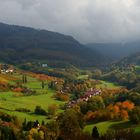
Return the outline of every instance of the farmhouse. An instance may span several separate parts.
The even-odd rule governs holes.
[[[0,64],[0,73],[5,74],[9,73],[13,73],[14,71],[14,70],[13,66],[6,64]]]

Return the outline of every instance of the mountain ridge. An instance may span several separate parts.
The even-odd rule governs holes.
[[[35,61],[37,60],[42,61],[46,61],[52,65],[53,62],[64,63],[62,62],[82,67],[93,66],[97,66],[101,64],[104,60],[98,51],[88,48],[82,44],[80,43],[71,36],[66,35],[55,32],[53,32],[46,30],[34,29],[34,28],[15,25],[11,25],[2,23],[0,23],[0,59],[7,62],[12,63],[19,63],[27,61]]]

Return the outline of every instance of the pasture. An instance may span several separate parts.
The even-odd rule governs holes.
[[[43,90],[41,86],[41,81],[33,77],[29,76],[27,76],[27,81],[29,81],[25,84],[23,85],[31,89],[36,91],[37,94],[28,96],[26,96],[22,93],[14,92],[13,91],[3,92],[0,93],[0,111],[4,112],[8,114],[17,116],[20,120],[23,120],[25,118],[28,120],[38,120],[40,121],[46,119],[46,116],[37,115],[33,114],[34,110],[36,106],[42,106],[40,107],[47,111],[49,105],[55,104],[59,108],[62,104],[63,106],[64,102],[60,101],[54,99],[53,96],[55,93],[55,91],[49,89],[47,84],[48,82],[49,81],[45,81],[45,87]],[[18,108],[23,108],[30,109],[31,111],[30,113],[26,113],[14,111]],[[22,75],[18,74],[16,74],[11,76],[15,76],[17,79],[21,79],[22,77]],[[57,109],[57,112],[61,112],[62,111],[61,109]],[[15,83],[11,80],[10,81],[11,83]]]
[[[140,74],[140,66],[138,65],[136,65],[135,68],[137,74]]]
[[[122,87],[114,83],[106,81],[100,80],[101,84],[96,85],[96,88],[100,88],[113,89],[119,88]]]
[[[112,130],[122,129],[125,128],[123,129],[128,128],[133,128],[137,134],[137,132],[140,132],[140,125],[136,125],[132,124],[129,120],[125,121],[108,121],[96,123],[91,124],[87,125],[84,129],[84,132],[87,132],[91,134],[92,132],[93,127],[96,126],[98,129],[100,135],[102,135],[106,133],[107,131]]]

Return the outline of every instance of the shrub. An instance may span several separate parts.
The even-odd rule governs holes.
[[[22,112],[31,112],[31,110],[24,108],[18,108],[16,109],[15,110],[15,111]]]
[[[69,100],[69,96],[70,95],[61,93],[57,93],[53,96],[58,100],[63,101],[68,101]]]
[[[15,92],[22,92],[24,90],[22,88],[18,87],[12,90]]]
[[[39,106],[36,106],[34,113],[38,115],[47,115],[47,112]]]
[[[48,115],[55,115],[57,108],[58,107],[54,104],[53,104],[49,106],[48,109]]]
[[[139,132],[138,135],[135,133],[133,129],[122,129],[118,130],[111,130],[107,131],[107,132],[103,137],[102,135],[100,139],[103,140],[101,139],[108,140],[139,140],[140,136]]]
[[[140,123],[140,107],[136,107],[131,111],[129,113],[129,117],[130,121],[136,124]]]

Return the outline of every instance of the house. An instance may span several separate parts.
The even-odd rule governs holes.
[[[93,89],[91,88],[90,90],[85,93],[85,94],[75,101],[74,100],[70,101],[67,105],[68,108],[72,108],[73,107],[78,103],[82,101],[83,101],[87,102],[91,97],[96,96],[101,94],[101,90],[99,89]]]
[[[42,64],[42,66],[43,68],[48,67],[48,64]]]
[[[14,72],[14,68],[10,65],[6,64],[0,64],[0,71],[2,74],[13,73]]]

